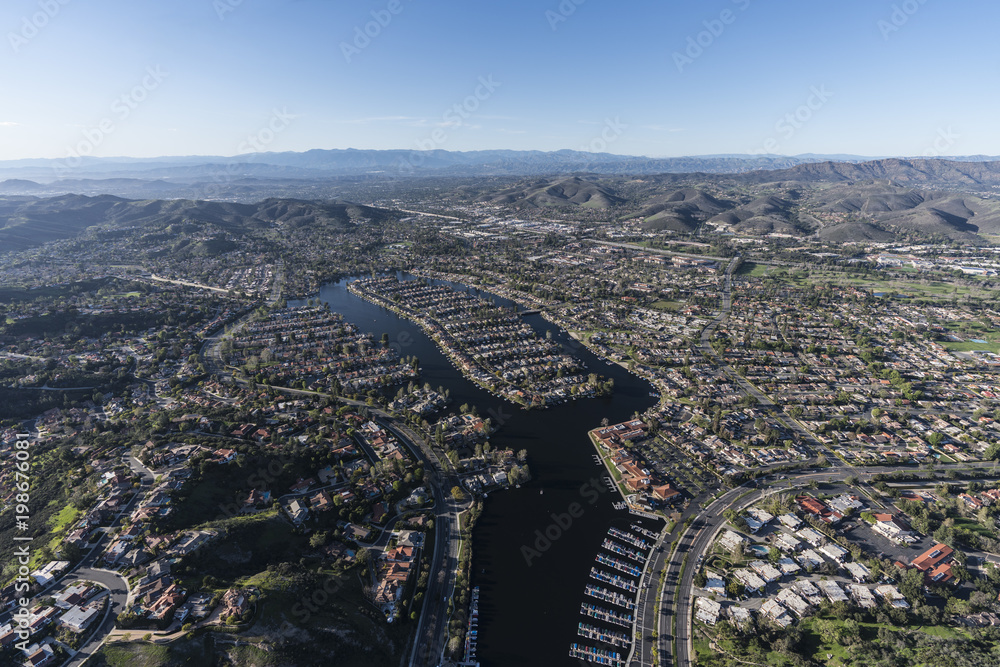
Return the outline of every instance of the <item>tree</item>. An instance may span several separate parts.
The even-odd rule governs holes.
[[[900,592],[913,604],[924,601],[923,583],[924,585],[924,573],[916,568],[911,568],[903,571],[899,586]]]
[[[450,492],[453,499],[457,502],[463,502],[467,496],[459,486],[453,486]]]

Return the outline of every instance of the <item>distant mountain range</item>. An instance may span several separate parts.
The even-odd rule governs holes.
[[[344,226],[360,220],[378,220],[393,216],[387,209],[349,204],[343,200],[372,202],[391,209],[403,201],[435,201],[444,209],[478,203],[508,207],[510,211],[544,209],[610,222],[639,219],[647,230],[689,232],[712,229],[751,235],[784,234],[842,242],[936,236],[972,242],[1000,234],[1000,162],[988,157],[975,162],[935,158],[889,158],[861,161],[853,156],[709,156],[660,160],[568,151],[554,152],[483,151],[468,153],[433,151],[422,154],[416,176],[378,169],[399,160],[416,161],[408,151],[313,151],[249,156],[245,162],[217,163],[214,158],[98,159],[81,161],[79,176],[53,180],[50,161],[0,162],[0,169],[41,170],[51,178],[13,178],[0,182],[0,250],[17,250],[86,233],[88,229],[208,224],[223,234],[260,226]],[[220,244],[183,250],[195,254],[216,252]]]
[[[0,161],[0,181],[28,180],[43,184],[72,179],[102,179],[136,178],[144,180],[228,182],[242,178],[315,179],[333,176],[368,175],[384,178],[406,178],[425,175],[445,176],[542,175],[579,173],[644,175],[663,173],[742,173],[760,170],[787,170],[803,164],[869,162],[875,158],[851,155],[825,155],[809,154],[796,156],[731,154],[665,158],[654,158],[563,150],[554,152],[498,150],[460,152],[440,150],[424,151],[398,150],[317,150],[302,152],[256,153],[231,157],[201,156],[147,158],[81,158],[71,165],[68,160],[36,159]],[[1000,158],[976,156],[968,158],[939,158],[933,162],[990,162]]]

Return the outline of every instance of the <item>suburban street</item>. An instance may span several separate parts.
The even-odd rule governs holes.
[[[101,585],[109,591],[110,601],[100,622],[89,630],[91,636],[87,641],[64,667],[79,667],[95,652],[101,647],[114,628],[117,616],[125,610],[128,604],[129,588],[127,580],[114,571],[95,567],[101,552],[101,546],[106,538],[106,534],[91,546],[89,551],[80,563],[36,597],[40,597],[78,581],[91,581]],[[129,463],[141,475],[143,481],[140,489],[115,519],[112,525],[118,522],[122,516],[128,513],[136,501],[150,486],[153,480],[152,473],[129,455]]]

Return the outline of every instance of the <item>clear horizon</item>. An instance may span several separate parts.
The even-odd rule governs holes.
[[[176,0],[169,7],[112,1],[95,6],[69,0],[12,0],[0,7],[0,160],[52,158],[218,156],[325,149],[392,150],[576,150],[658,158],[735,154],[835,154],[912,157],[1000,155],[1000,135],[993,130],[992,110],[1000,99],[990,74],[1000,59],[991,34],[1000,6],[957,6],[923,0],[825,2],[722,0],[680,6],[637,0],[625,8],[589,0],[516,0],[496,6],[470,6],[451,0],[425,5],[406,0]]]
[[[717,153],[670,155],[648,155],[606,152],[606,154],[618,157],[632,157],[658,160],[732,157],[737,158],[769,157],[774,158],[799,158],[808,156],[857,158],[865,160],[898,159],[940,159],[953,161],[957,158],[1000,158],[1000,154],[994,155],[979,153],[956,155],[863,155],[848,153],[808,153],[786,154]],[[141,160],[174,159],[223,158],[229,159],[284,154],[301,154],[312,151],[338,150],[343,151],[417,151],[421,150],[400,147],[394,148],[358,148],[349,146],[345,148],[316,148],[300,150],[254,152],[230,155],[184,154],[143,156],[125,155],[91,156],[87,157],[106,161],[125,160],[130,161]],[[510,150],[514,151],[552,153],[573,149],[560,149],[544,150],[527,148],[521,149],[487,148],[448,151],[458,153],[465,153]],[[62,160],[62,158],[28,157],[22,158],[0,159],[0,163],[26,161]]]

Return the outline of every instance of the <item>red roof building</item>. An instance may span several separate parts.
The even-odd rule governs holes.
[[[933,569],[950,558],[953,553],[953,549],[945,545],[938,543],[933,546],[927,551],[913,559],[912,566],[923,572]]]

